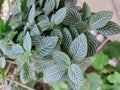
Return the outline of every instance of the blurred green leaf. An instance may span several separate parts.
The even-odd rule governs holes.
[[[0,21],[0,39],[2,39],[5,29],[5,26],[3,21]]]
[[[119,63],[115,66],[115,70],[120,73],[120,63]]]
[[[109,59],[107,55],[106,56],[103,52],[99,54],[97,54],[95,55],[96,59],[93,63],[92,65],[95,69],[100,70],[101,70],[105,67],[104,66],[108,64]]]
[[[111,57],[114,58],[119,59],[120,55],[120,42],[115,41],[110,43],[105,47],[106,48],[102,51],[109,56],[111,59]]]
[[[87,79],[85,80],[89,83],[90,87],[90,90],[97,90],[97,88],[99,88],[103,83],[103,82],[100,75],[95,73],[91,73],[87,75]]]

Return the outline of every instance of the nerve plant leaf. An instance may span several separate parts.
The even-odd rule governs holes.
[[[0,57],[0,68],[4,68],[6,64],[6,61],[4,57]]]
[[[52,36],[54,37],[49,37],[43,38],[39,44],[39,45],[36,46],[37,53],[42,57],[47,56],[53,49],[56,45],[58,40],[58,37],[56,36]]]
[[[82,86],[84,83],[84,76],[79,66],[75,64],[72,64],[70,68],[68,70],[68,76],[69,78],[74,84]]]
[[[113,35],[119,33],[120,33],[120,26],[117,24],[111,21],[107,23],[104,27],[100,28],[97,29],[99,33],[100,32],[101,34],[108,35]]]
[[[86,36],[83,34],[82,34],[78,36],[71,44],[69,48],[69,51],[71,56],[74,61],[80,61],[84,59],[87,54],[87,49],[88,49]]]
[[[58,64],[60,66],[65,67],[70,65],[71,64],[70,59],[68,55],[64,53],[59,51],[55,51],[54,53],[53,51],[53,60],[55,60],[56,64]]]
[[[65,68],[61,67],[57,65],[55,65],[53,66],[48,68],[44,71],[44,75],[43,79],[45,83],[49,83],[55,81],[57,81],[61,79],[65,72]]]
[[[29,23],[32,24],[34,23],[35,15],[35,5],[33,4],[31,9],[29,13],[28,20]]]
[[[74,6],[77,4],[77,0],[65,0],[65,6],[69,7]]]
[[[27,32],[23,43],[24,49],[29,52],[31,51],[32,45],[31,37],[29,33],[30,32]]]
[[[94,29],[103,27],[104,26],[109,22],[112,17],[113,13],[110,11],[103,11],[98,13],[97,13],[91,16],[90,19],[89,23],[90,27]]]

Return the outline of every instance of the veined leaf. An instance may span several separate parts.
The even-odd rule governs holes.
[[[52,12],[54,9],[56,4],[55,0],[46,0],[44,8],[44,11],[46,15],[49,15],[51,11]]]
[[[27,32],[23,43],[24,49],[29,52],[31,51],[32,45],[31,37],[29,33],[30,32]]]
[[[78,85],[73,82],[70,80],[69,81],[69,85],[72,90],[80,90],[81,85]]]
[[[57,51],[53,52],[53,53],[52,57],[53,55],[53,60],[55,60],[56,64],[58,64],[60,66],[65,67],[70,65],[71,64],[70,59],[68,55],[64,53],[59,51]]]
[[[44,71],[44,75],[43,79],[45,83],[49,83],[55,81],[57,81],[61,79],[65,72],[65,68],[59,67],[58,65],[54,65],[54,66],[48,68]]]
[[[28,20],[29,23],[32,24],[34,23],[35,15],[35,5],[33,4],[31,9],[29,13]]]
[[[72,41],[72,37],[71,34],[67,28],[64,28],[63,33],[63,37],[61,46],[63,50],[68,51],[68,49]]]
[[[74,38],[78,37],[79,34],[76,28],[75,27],[71,27],[70,29],[70,33],[71,33],[73,39],[76,39]]]
[[[85,1],[83,4],[82,12],[82,16],[84,20],[89,17],[90,17],[91,13],[91,11],[89,7]]]
[[[31,73],[31,69],[29,64],[27,63],[26,62],[23,66],[22,70],[20,72],[20,79],[23,84],[26,84],[30,79]]]
[[[36,36],[41,34],[40,33],[39,29],[37,25],[34,25],[30,32],[31,37],[32,36]]]
[[[52,36],[54,37],[49,37],[43,38],[39,44],[39,45],[36,46],[36,49],[38,53],[41,57],[47,56],[53,49],[56,45],[58,40],[58,37],[56,36]]]
[[[40,41],[41,43],[42,37],[39,35],[35,35],[37,36],[32,36],[32,45],[39,45]]]
[[[98,42],[96,38],[96,36],[95,36],[88,32],[89,33],[86,33],[87,40],[88,44],[88,48],[87,57],[93,56],[95,54],[98,47]]]
[[[63,8],[62,8],[56,12],[54,16],[52,16],[51,21],[55,23],[57,25],[63,22],[66,16],[67,10],[67,8],[65,7]]]
[[[84,84],[84,76],[79,66],[75,64],[72,64],[70,68],[68,70],[68,76],[71,81],[77,85],[81,85],[80,86]]]
[[[83,34],[82,34],[78,36],[71,44],[69,48],[69,51],[71,56],[74,61],[80,61],[85,58],[85,57],[87,54],[87,49],[88,49],[86,36]]]
[[[24,51],[22,47],[18,44],[15,45],[11,47],[7,46],[2,48],[3,53],[9,57],[11,59],[16,59],[20,56],[21,56]]]
[[[63,23],[66,25],[72,25],[78,21],[81,21],[81,14],[75,9],[71,8],[67,8],[66,16]]]
[[[74,6],[77,4],[77,0],[65,0],[65,6],[69,7]]]
[[[4,68],[6,64],[6,61],[4,57],[0,57],[0,68]]]
[[[104,27],[97,29],[101,34],[108,35],[112,35],[120,33],[120,26],[117,24],[111,21],[107,23]]]
[[[110,11],[103,11],[98,13],[97,13],[91,16],[89,24],[91,28],[96,29],[96,28],[100,28],[104,26],[109,22],[112,17],[113,13]]]
[[[43,1],[45,0],[39,0],[40,9],[43,5]]]
[[[60,0],[55,0],[56,4],[56,10],[59,6],[60,2]]]

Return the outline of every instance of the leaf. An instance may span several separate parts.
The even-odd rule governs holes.
[[[120,84],[120,77],[119,79],[120,75],[118,72],[114,72],[114,74],[109,75],[107,78],[107,79],[109,82],[110,83],[116,84]]]
[[[55,0],[46,0],[44,7],[44,11],[46,15],[49,15],[51,11],[52,12],[54,10],[55,6],[56,5]]]
[[[67,8],[66,15],[65,19],[64,17],[64,22],[62,22],[66,25],[72,25],[77,22],[80,21],[81,21],[81,15],[76,9],[72,8]]]
[[[25,84],[30,80],[31,70],[31,69],[28,63],[25,63],[23,66],[22,70],[20,72],[20,79],[23,84]]]
[[[0,68],[0,75],[3,83],[5,80],[5,76],[6,78],[5,73],[3,68],[2,68]]]
[[[40,9],[43,5],[43,1],[45,0],[39,0],[38,3],[39,1]]]
[[[55,23],[56,25],[61,24],[64,20],[66,16],[67,8],[65,7],[60,9],[59,9],[51,19],[51,21]]]
[[[54,37],[47,37],[41,40],[41,43],[40,41],[39,45],[36,46],[37,53],[42,57],[47,56],[53,49],[56,45],[58,40],[58,37],[56,36],[52,36]]]
[[[108,56],[103,53],[99,53],[101,54],[97,54],[95,55],[96,59],[93,63],[92,65],[95,69],[100,70],[101,70],[105,67],[104,66],[108,64],[109,60]]]
[[[69,85],[72,90],[80,90],[81,85],[78,85],[73,82],[70,80],[69,81]]]
[[[96,36],[95,36],[90,33],[86,33],[87,40],[88,44],[88,48],[87,57],[93,56],[95,54],[98,47],[98,42],[96,38]]]
[[[86,22],[82,21],[79,21],[75,23],[72,25],[72,29],[74,26],[77,30],[79,34],[86,32],[88,29],[88,24]]]
[[[108,54],[109,58],[114,58],[119,60],[120,54],[120,42],[114,41],[109,43],[108,43],[104,49],[103,51],[107,56]],[[113,54],[113,52],[114,52],[114,53]]]
[[[70,28],[70,32],[72,36],[73,40],[74,39],[77,37],[78,37],[79,34],[76,28],[75,27],[71,27],[73,28]]]
[[[85,80],[89,83],[90,87],[90,90],[97,90],[97,88],[99,88],[103,83],[103,82],[100,75],[99,75],[95,73],[89,73],[91,74],[87,74],[87,79]]]
[[[120,26],[117,24],[111,21],[109,22],[103,27],[96,30],[102,34],[107,35],[112,35],[120,33]]]
[[[31,9],[29,13],[28,20],[29,23],[32,24],[34,23],[35,15],[35,5],[33,4]]]
[[[80,61],[85,58],[85,57],[87,54],[87,49],[88,49],[86,36],[83,34],[82,34],[78,36],[71,44],[69,48],[69,51],[71,56],[74,61]]]
[[[6,62],[5,58],[4,57],[0,57],[0,68],[5,68]]]
[[[52,57],[53,55],[53,60],[55,60],[56,64],[62,67],[66,67],[70,65],[71,63],[70,59],[68,55],[62,52],[58,51],[54,51]]]
[[[77,85],[81,85],[80,86],[84,84],[84,76],[81,70],[78,65],[74,64],[72,64],[71,67],[68,68],[68,76],[71,81]]]
[[[11,41],[12,41],[15,36],[16,36],[18,32],[15,31],[11,32],[8,36],[8,40]]]
[[[56,4],[56,10],[58,8],[60,4],[60,0],[55,0]]]
[[[0,38],[1,40],[5,31],[5,26],[3,21],[0,21]]]
[[[28,31],[25,36],[25,38],[23,44],[24,49],[28,52],[31,52],[32,44],[31,37]]]
[[[67,28],[64,28],[62,34],[63,32],[63,37],[61,46],[63,50],[68,51],[68,49],[72,41],[72,37],[71,34]]]
[[[39,17],[39,21],[37,25],[40,27],[42,32],[45,31],[50,28],[52,23],[50,21],[49,23],[49,18],[46,16],[43,15]]]
[[[41,41],[43,37],[39,36],[41,35],[35,35],[37,36],[32,36],[32,45],[35,45],[36,46],[37,44],[38,46]]]
[[[82,12],[82,16],[84,20],[89,17],[91,16],[91,12],[90,8],[85,1],[83,4]]]
[[[54,65],[54,66],[48,68],[44,71],[44,75],[43,79],[45,83],[49,83],[55,81],[57,81],[61,79],[65,72],[65,68],[59,67],[58,65]]]
[[[18,44],[15,45],[11,47],[7,46],[3,48],[2,49],[3,53],[9,57],[11,59],[16,59],[20,56],[21,56],[24,51],[22,47]]]
[[[110,11],[101,11],[103,12],[99,12],[91,16],[89,23],[90,27],[94,29],[103,27],[104,26],[109,22],[112,17],[113,13]]]
[[[37,25],[35,24],[31,30],[30,33],[31,36],[36,36],[41,34],[39,29]]]
[[[77,0],[65,0],[65,6],[70,7],[71,6],[75,6],[77,4]]]

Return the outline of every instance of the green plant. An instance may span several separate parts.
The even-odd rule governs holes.
[[[96,29],[101,33],[105,35],[110,35],[120,33],[120,26],[110,20],[112,17],[113,13],[110,11],[104,11],[96,13],[92,13],[89,7],[86,3],[83,4],[83,8],[76,6],[77,0],[22,0],[16,0],[15,4],[13,6],[11,11],[12,15],[6,23],[9,27],[10,28],[6,28],[4,36],[0,42],[1,56],[3,56],[7,59],[13,60],[17,60],[17,71],[20,76],[20,79],[22,83],[26,84],[32,78],[30,74],[34,72],[37,73],[43,72],[43,81],[46,83],[61,81],[67,81],[72,89],[75,90],[79,90],[82,85],[84,85],[84,74],[83,76],[84,70],[82,69],[88,65],[87,62],[91,63],[91,58],[96,52],[98,45],[97,41],[95,36],[89,33],[90,28],[91,29]]]

